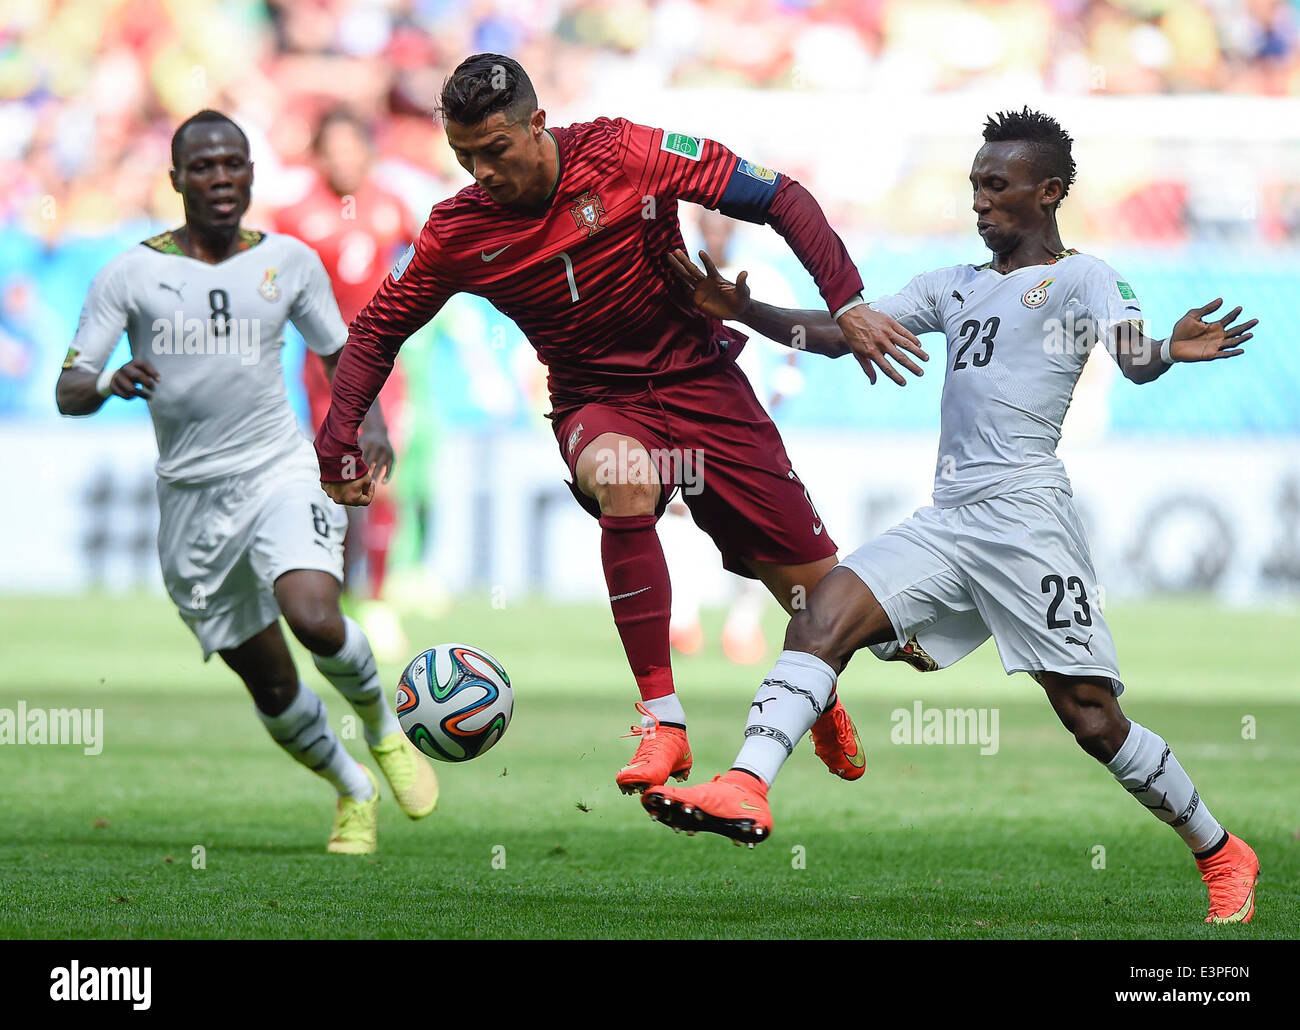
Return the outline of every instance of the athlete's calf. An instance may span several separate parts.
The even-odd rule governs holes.
[[[1086,753],[1104,764],[1110,762],[1119,751],[1130,732],[1130,721],[1123,715],[1110,683],[1090,679],[1047,672],[1035,677],[1043,687],[1054,710],[1067,730],[1073,734],[1078,744]]]
[[[333,656],[343,647],[346,636],[346,626],[340,608],[340,584],[332,575],[317,570],[297,569],[284,573],[275,581],[274,588],[277,603],[296,638],[314,655]]]

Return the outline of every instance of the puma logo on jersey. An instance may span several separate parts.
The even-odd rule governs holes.
[[[964,306],[964,298],[958,291],[954,289],[951,295],[953,298],[958,300],[960,306]]]
[[[481,251],[480,255],[482,262],[491,262],[502,253],[512,245],[508,244],[493,252]]]
[[[567,451],[569,456],[572,457],[576,446],[585,427],[580,423],[571,433],[567,442]]]
[[[761,715],[763,711],[763,705],[771,701],[776,700],[776,698],[765,698],[767,699],[757,700],[751,703],[751,708],[758,708]]]
[[[1087,641],[1077,639],[1071,635],[1066,635],[1065,638],[1066,643],[1082,646],[1087,650],[1090,655],[1092,654],[1090,646],[1092,635],[1090,635]]]
[[[159,288],[175,293],[180,301],[183,303],[183,289],[186,284],[184,281],[179,287],[174,287],[163,282],[159,282]]]

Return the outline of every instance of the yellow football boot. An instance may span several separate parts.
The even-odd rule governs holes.
[[[430,760],[413,745],[402,731],[395,731],[382,738],[378,744],[369,749],[388,782],[402,811],[413,819],[425,817],[435,811],[439,795],[439,784]]]
[[[372,772],[363,765],[361,766],[372,786],[374,792],[368,800],[358,801],[346,796],[339,796],[336,805],[336,817],[333,829],[327,848],[328,852],[338,854],[373,854],[377,849],[377,824],[379,795],[378,784]]]

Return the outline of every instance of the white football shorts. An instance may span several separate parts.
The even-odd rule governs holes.
[[[925,507],[844,559],[840,564],[858,574],[887,612],[901,648],[912,640],[940,669],[954,664],[992,636],[1007,674],[1049,672],[1106,679],[1117,696],[1122,690],[1114,642],[1096,602],[1101,593],[1083,527],[1069,495],[1056,487],[1036,487],[953,508]],[[871,647],[878,657],[887,657],[897,649],[893,643]]]
[[[239,646],[281,616],[272,588],[278,576],[295,569],[323,570],[343,582],[343,542],[347,525],[346,512],[323,492],[313,452],[308,446],[254,471],[209,483],[186,485],[157,482],[160,516],[158,547],[164,583],[183,620],[198,637],[206,661],[214,652]]]

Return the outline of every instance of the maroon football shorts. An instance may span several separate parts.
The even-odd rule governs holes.
[[[613,433],[633,438],[646,447],[664,485],[655,514],[662,514],[673,492],[679,490],[697,525],[714,540],[726,569],[741,576],[755,578],[744,559],[781,564],[804,564],[837,554],[837,549],[791,464],[776,426],[758,401],[745,375],[732,363],[694,378],[677,380],[613,400],[606,398],[563,410],[553,417],[553,427],[562,455],[576,484],[576,463],[588,445],[602,434]],[[577,500],[594,517],[601,516],[598,503],[569,484]],[[613,473],[619,456],[613,453],[601,459]]]

